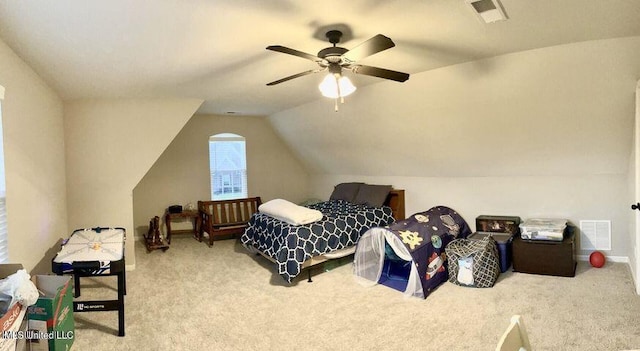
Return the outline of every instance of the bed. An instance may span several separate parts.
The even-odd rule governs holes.
[[[276,264],[278,274],[290,284],[305,268],[309,273],[309,278],[311,282],[310,267],[334,259],[342,258],[355,252],[355,246],[361,235],[365,233],[369,228],[391,224],[396,220],[404,219],[404,190],[393,189],[389,186],[379,186],[360,183],[344,183],[336,186],[330,200],[305,206],[322,212],[322,219],[309,224],[293,225],[264,213],[257,213],[253,215],[240,239],[243,246],[251,252],[260,254]],[[357,194],[360,187],[366,188],[370,192],[377,192],[378,201],[365,201],[362,197],[358,198]],[[344,193],[344,184],[349,184],[350,188],[348,193]]]

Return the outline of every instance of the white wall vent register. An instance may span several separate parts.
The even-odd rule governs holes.
[[[581,234],[580,241],[580,246],[582,250],[611,250],[611,220],[580,220],[580,227]]]

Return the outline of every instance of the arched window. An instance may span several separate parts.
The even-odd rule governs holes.
[[[245,138],[239,135],[228,133],[223,133],[210,136],[209,141],[210,170],[211,192],[211,200],[222,200],[242,198],[248,197],[247,184],[246,157]]]

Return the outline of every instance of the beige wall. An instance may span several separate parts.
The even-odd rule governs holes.
[[[305,200],[309,194],[308,183],[308,174],[298,160],[276,135],[265,117],[202,115],[195,115],[184,127],[147,173],[134,190],[134,222],[139,235],[147,231],[149,220],[155,215],[161,216],[169,205],[178,204],[185,206],[189,203],[196,204],[198,200],[211,200],[208,141],[210,136],[219,133],[233,133],[246,137],[248,188],[249,196],[259,196],[265,201],[275,198],[283,198],[295,202]]]
[[[44,257],[46,251],[68,232],[66,209],[64,136],[63,123],[63,105],[61,100],[53,90],[3,42],[0,40],[0,83],[5,89],[5,99],[2,104],[2,125],[4,141],[5,165],[7,196],[7,210],[9,257],[11,262],[20,263],[29,271]]]
[[[384,82],[359,88],[335,114],[331,100],[321,100],[273,115],[268,118],[283,138],[312,169],[314,195],[327,198],[332,185],[343,180],[368,180],[387,183],[407,189],[407,213],[422,211],[437,203],[457,208],[470,223],[478,214],[511,214],[527,218],[539,216],[566,217],[576,223],[581,219],[612,220],[613,248],[608,255],[631,256],[629,225],[628,183],[629,159],[633,141],[634,97],[636,82],[640,75],[640,37],[578,43],[516,53],[412,75],[407,83]]]
[[[133,208],[132,195],[133,189],[162,152],[201,104],[203,100],[189,99],[91,99],[73,101],[65,104],[65,126],[67,169],[67,191],[69,227],[73,229],[100,226],[111,226],[124,227],[129,235],[133,239]],[[135,265],[134,240],[129,240],[126,245],[126,258],[128,267]]]
[[[409,177],[345,176],[317,176],[312,187],[317,191],[312,195],[328,199],[334,184],[350,181],[363,181],[374,184],[389,184],[401,189],[405,189],[407,215],[424,211],[434,206],[443,205],[448,206],[458,211],[473,229],[475,225],[475,218],[480,215],[515,215],[524,219],[538,217],[566,218],[576,225],[583,219],[608,219],[612,221],[612,249],[610,255],[625,257],[632,254],[629,249],[628,212],[627,174],[622,175],[549,176],[497,177]],[[582,255],[588,252],[577,252]]]

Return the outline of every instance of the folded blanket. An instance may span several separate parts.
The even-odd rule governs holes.
[[[322,219],[323,215],[320,211],[297,205],[286,200],[280,199],[274,199],[261,204],[258,209],[260,212],[293,225],[301,225],[311,223]]]

